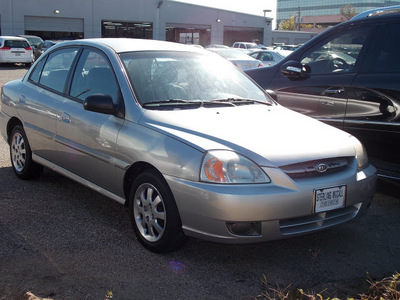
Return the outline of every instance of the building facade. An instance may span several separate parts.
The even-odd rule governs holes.
[[[82,38],[109,37],[125,37],[164,40],[205,46],[209,44],[223,44],[231,46],[235,41],[251,41],[256,40],[267,45],[271,44],[271,18],[206,7],[173,1],[161,0],[67,0],[0,0],[0,35],[13,35],[30,34],[39,36],[44,39],[59,40]]]
[[[287,20],[294,16],[296,23],[312,25],[314,29],[321,28],[326,29],[327,27],[335,25],[346,20],[344,18],[340,12],[340,8],[349,5],[355,9],[356,13],[360,13],[364,11],[376,8],[400,4],[400,0],[277,0],[277,24],[284,20]],[[311,29],[307,28],[308,32]]]

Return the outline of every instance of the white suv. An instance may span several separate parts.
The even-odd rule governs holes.
[[[20,63],[31,64],[34,60],[33,52],[32,48],[29,43],[25,38],[8,36],[0,36],[0,63]]]

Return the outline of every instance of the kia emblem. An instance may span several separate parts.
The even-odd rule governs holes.
[[[328,168],[326,164],[322,163],[320,164],[318,164],[315,168],[317,172],[322,173],[326,171],[327,171]]]

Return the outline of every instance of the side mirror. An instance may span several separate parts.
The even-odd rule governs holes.
[[[276,92],[275,91],[270,89],[267,89],[265,90],[273,100],[278,101],[278,97]]]
[[[84,109],[89,111],[101,113],[106,114],[111,114],[111,115],[115,113],[114,104],[111,96],[110,95],[100,94],[93,94],[95,95],[88,96],[85,100],[83,104]]]
[[[284,76],[290,79],[300,79],[306,77],[311,72],[311,68],[307,65],[303,65],[299,62],[295,61],[289,61],[287,62],[281,66],[280,70],[283,75]]]

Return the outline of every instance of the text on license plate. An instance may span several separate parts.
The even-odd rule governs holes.
[[[346,192],[346,185],[331,187],[327,188],[323,188],[314,190],[315,212],[317,213],[330,210],[336,209],[344,206],[345,202]]]

